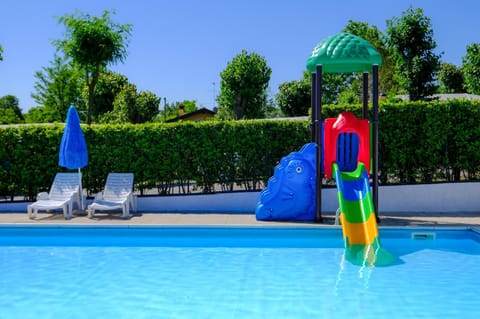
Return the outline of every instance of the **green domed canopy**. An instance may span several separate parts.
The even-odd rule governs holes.
[[[336,35],[328,37],[316,46],[307,61],[307,70],[311,73],[316,73],[316,65],[321,64],[323,73],[339,73],[362,72],[372,72],[372,66],[376,64],[380,66],[382,62],[381,56],[369,42],[360,37],[347,33],[341,33]]]

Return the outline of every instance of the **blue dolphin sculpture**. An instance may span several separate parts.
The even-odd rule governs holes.
[[[281,159],[280,163],[274,168],[274,174],[268,181],[267,187],[260,194],[260,198],[255,211],[257,220],[296,220],[303,221],[315,219],[315,183],[316,143],[308,143],[298,152],[293,152]]]

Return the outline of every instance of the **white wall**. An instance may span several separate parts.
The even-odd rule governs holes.
[[[472,183],[461,183],[429,184],[402,186],[389,186],[381,187],[379,191],[379,210],[387,212],[480,212],[480,183]]]
[[[184,212],[227,213],[253,213],[256,205],[259,199],[259,192],[238,192],[234,193],[208,194],[185,196],[143,197],[138,199],[137,204],[137,210],[145,212]]]
[[[384,186],[379,188],[379,212],[407,212],[411,213],[420,212],[480,212],[480,183],[447,183],[443,184],[410,185],[400,186]],[[144,212],[220,213],[254,213],[255,207],[259,199],[259,192],[237,192],[233,193],[207,194],[184,196],[140,197],[137,201],[137,211]],[[329,213],[334,213],[338,206],[336,188],[322,189],[322,212]],[[0,212],[25,212],[28,203],[24,202],[0,203]]]

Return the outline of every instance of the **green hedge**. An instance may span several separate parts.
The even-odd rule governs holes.
[[[311,137],[309,121],[287,121],[258,120],[254,121],[127,125],[101,125],[83,126],[89,152],[89,163],[83,170],[83,183],[90,196],[103,188],[107,172],[134,172],[136,190],[141,193],[166,194],[177,193],[225,191],[236,189],[254,190],[261,188],[273,173],[273,169],[282,157],[293,151],[299,150]],[[475,180],[479,177],[480,163],[480,102],[453,100],[446,102],[381,104],[379,118],[380,162],[380,183],[419,183],[441,181]],[[63,170],[58,165],[58,150],[64,125],[3,126],[0,130],[0,196],[10,198],[20,195],[32,200],[38,192],[48,190],[55,173]],[[361,106],[323,106],[322,118],[338,116],[341,111],[348,110],[360,116]]]
[[[397,105],[384,105],[381,109],[379,129],[381,179],[384,183],[391,180],[402,183],[420,183],[442,181],[474,180],[478,178],[480,163],[479,149],[480,137],[480,103],[461,100],[453,100],[439,103],[408,103]]]
[[[215,184],[225,191],[233,190],[236,185],[242,189],[253,190],[261,188],[273,172],[273,168],[280,158],[292,151],[298,149],[309,140],[310,134],[309,123],[305,121],[258,121],[185,123],[172,124],[118,125],[102,125],[82,126],[87,143],[89,154],[89,163],[83,170],[83,185],[90,195],[101,190],[108,172],[134,172],[136,188],[141,194],[153,190],[155,194],[187,193],[194,191],[213,192]],[[63,130],[63,125],[4,127],[0,129],[0,196],[7,197],[22,195],[31,200],[40,191],[47,191],[56,172],[64,170],[58,166],[58,150]],[[189,185],[192,181],[195,185],[196,189]]]

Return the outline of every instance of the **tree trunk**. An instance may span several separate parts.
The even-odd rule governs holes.
[[[91,112],[92,108],[94,104],[94,87],[90,82],[88,85],[88,99],[87,118],[87,124],[90,125],[92,121]]]
[[[87,68],[86,77],[86,81],[88,88],[88,98],[87,117],[87,124],[90,125],[92,121],[92,108],[94,107],[95,99],[95,94],[94,90],[99,78],[99,65],[98,65],[93,68],[95,69],[91,76],[91,77],[89,77],[88,70]]]
[[[236,98],[236,103],[234,107],[235,119],[235,120],[239,120],[242,119],[245,113],[245,102],[242,96],[241,95],[237,95]]]

